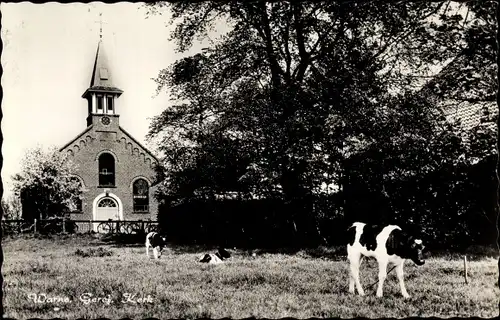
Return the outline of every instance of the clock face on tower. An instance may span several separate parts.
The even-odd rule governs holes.
[[[108,117],[102,117],[101,120],[102,124],[107,125],[111,124],[110,123],[110,118]]]

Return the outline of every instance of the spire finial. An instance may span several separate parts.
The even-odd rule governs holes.
[[[100,25],[100,39],[102,39],[102,13],[99,13]]]
[[[95,22],[99,22],[100,26],[100,33],[99,35],[101,40],[102,38],[102,26],[104,22],[103,23],[102,17],[102,12],[100,12],[99,15],[99,21],[95,21]]]

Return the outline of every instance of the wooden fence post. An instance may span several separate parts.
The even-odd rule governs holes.
[[[37,229],[37,220],[35,217],[34,222],[34,232],[36,235]]]
[[[63,225],[62,227],[63,233],[66,233],[66,225],[65,227],[66,222],[66,218],[64,216],[62,220]]]

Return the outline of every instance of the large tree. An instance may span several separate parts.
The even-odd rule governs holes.
[[[60,153],[57,149],[53,148],[46,150],[40,147],[27,150],[21,164],[21,172],[17,174],[13,177],[15,195],[21,199],[22,205],[22,215],[25,220],[44,219],[54,217],[59,217],[69,210],[74,209],[77,202],[81,197],[82,187],[79,180],[72,176],[75,166],[65,155]]]
[[[218,18],[225,19],[230,29],[216,44],[199,54],[183,59],[161,72],[158,80],[159,88],[168,87],[175,100],[185,102],[170,107],[154,121],[150,134],[156,135],[169,126],[178,129],[177,134],[196,145],[201,132],[210,133],[217,132],[243,141],[256,153],[259,160],[254,162],[254,167],[263,166],[270,179],[276,176],[284,194],[291,194],[309,166],[303,162],[317,156],[322,143],[341,142],[369,131],[371,124],[377,121],[374,109],[385,99],[387,82],[379,75],[387,65],[388,56],[398,42],[406,40],[414,29],[440,10],[441,4],[418,4],[406,3],[399,6],[328,2],[309,3],[269,2],[262,1],[250,3],[231,2],[175,3],[156,3],[154,8],[167,6],[171,9],[176,27],[173,36],[181,52],[187,50],[196,36],[205,35]],[[189,149],[174,145],[176,151]],[[173,145],[166,143],[162,147]]]
[[[282,198],[296,210],[288,216],[294,224],[312,211],[312,195],[321,191],[322,184],[342,185],[350,167],[349,158],[359,155],[389,167],[383,172],[370,172],[372,182],[378,182],[374,189],[381,189],[387,177],[398,179],[432,170],[460,151],[461,146],[447,154],[440,153],[441,143],[429,144],[425,141],[435,141],[447,127],[441,111],[430,96],[415,94],[414,90],[432,70],[432,64],[444,63],[449,57],[443,54],[430,57],[431,46],[422,43],[422,39],[430,39],[428,43],[446,41],[451,55],[459,53],[458,46],[465,37],[464,33],[453,30],[459,38],[447,37],[450,25],[457,26],[469,18],[450,10],[448,2],[405,2],[394,4],[375,2],[330,1],[310,2],[212,2],[155,3],[150,5],[151,12],[161,13],[163,8],[168,8],[172,14],[171,23],[176,26],[171,36],[180,52],[186,52],[195,40],[205,37],[220,20],[226,23],[228,31],[200,53],[182,59],[160,72],[157,79],[159,90],[168,89],[174,101],[151,125],[150,137],[161,137],[160,149],[166,154],[171,184],[184,184],[189,176],[191,181],[213,170],[222,155],[229,153],[240,161],[231,172],[241,191]],[[220,183],[212,179],[211,189],[222,189]],[[202,186],[192,184],[191,191]],[[428,149],[433,145],[440,145],[434,150]]]

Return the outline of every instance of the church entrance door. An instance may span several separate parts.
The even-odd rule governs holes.
[[[120,219],[119,214],[119,209],[118,204],[113,198],[109,197],[104,197],[98,202],[96,210],[95,220],[118,220]]]

